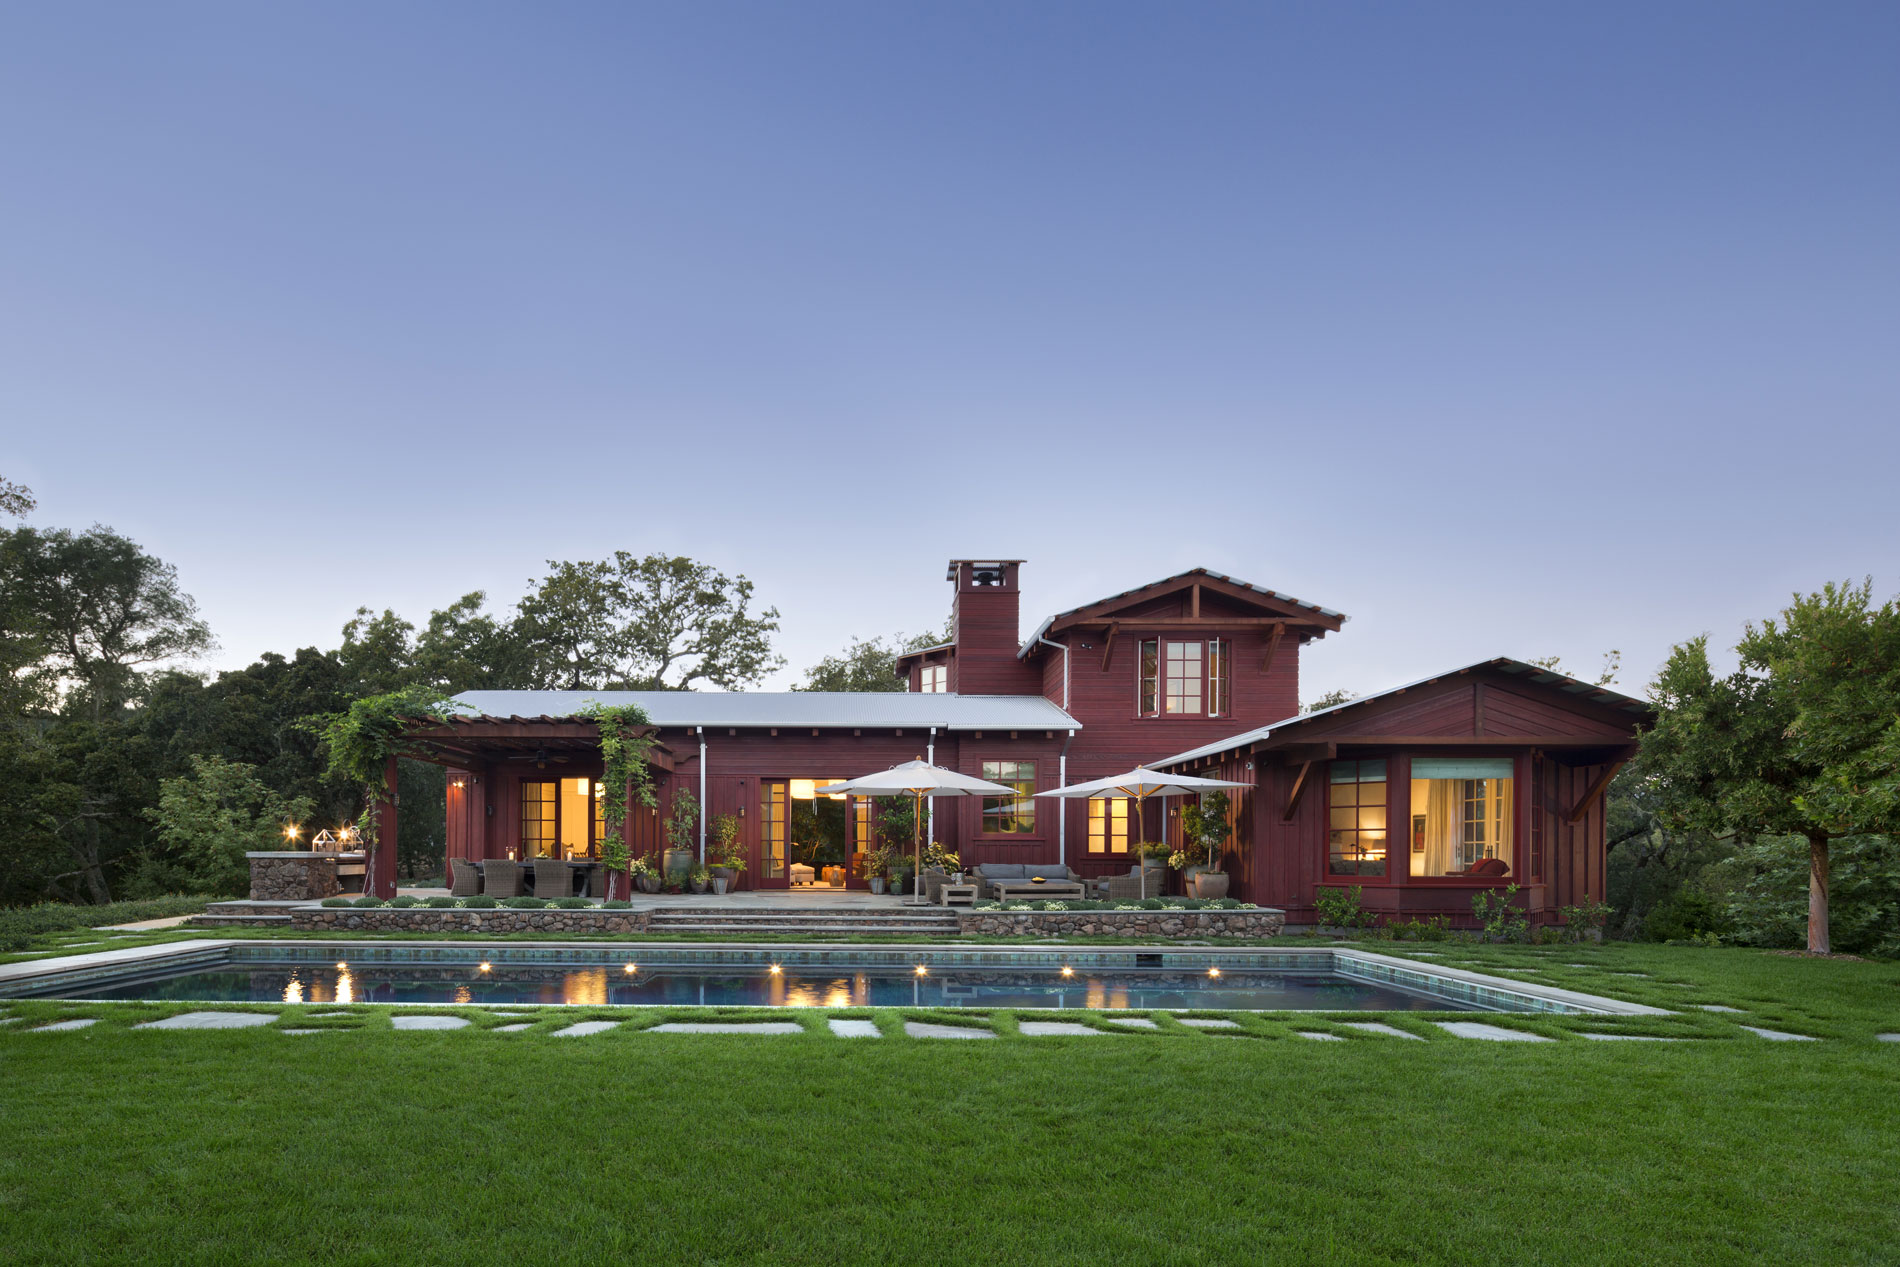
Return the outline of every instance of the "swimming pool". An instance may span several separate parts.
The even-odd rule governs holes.
[[[68,966],[42,961],[31,974],[0,981],[0,997],[209,1002],[666,1006],[1038,1008],[1350,1011],[1507,1011],[1590,1012],[1622,1009],[1615,1002],[1354,950],[930,947],[615,944],[229,941],[176,944],[116,955],[86,956]]]

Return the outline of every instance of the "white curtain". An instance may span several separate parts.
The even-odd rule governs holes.
[[[1433,779],[1423,781],[1428,789],[1425,797],[1426,819],[1424,866],[1422,874],[1430,876],[1446,875],[1461,865],[1459,858],[1462,841],[1462,798],[1460,781],[1451,779]]]

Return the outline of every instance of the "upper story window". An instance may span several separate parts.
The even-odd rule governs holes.
[[[1409,875],[1418,876],[1468,876],[1500,878],[1510,875],[1514,834],[1514,768],[1512,758],[1416,758],[1412,760],[1410,798],[1412,822]]]
[[[947,665],[923,665],[920,670],[920,693],[943,693],[947,691]]]
[[[1032,760],[983,761],[981,777],[987,781],[1009,785],[1017,790],[1012,797],[984,797],[982,801],[981,831],[986,834],[1029,834],[1034,832],[1036,824],[1036,803],[1033,798],[1036,788],[1036,762]]]
[[[1140,643],[1139,666],[1138,709],[1141,716],[1230,716],[1232,711],[1231,644],[1221,640],[1197,641],[1145,640]]]

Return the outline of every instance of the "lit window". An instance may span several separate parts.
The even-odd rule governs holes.
[[[1032,798],[1035,791],[1036,765],[1034,761],[1004,761],[983,761],[981,777],[985,780],[1014,787],[1017,793],[1012,797],[983,797],[981,831],[988,834],[1027,834],[1035,831],[1036,805]]]
[[[1129,802],[1126,798],[1088,799],[1088,852],[1092,854],[1115,853],[1126,853],[1128,849]]]
[[[1472,876],[1501,878],[1511,874],[1514,802],[1513,762],[1511,758],[1419,758],[1413,759],[1411,790],[1412,833],[1409,874],[1416,876]]]
[[[926,665],[921,668],[920,677],[920,693],[943,693],[947,691],[947,665]]]
[[[520,853],[523,859],[555,856],[557,811],[559,784],[554,781],[525,781],[520,784],[521,810]]]
[[[1170,642],[1165,643],[1165,710],[1169,715],[1202,713],[1203,685],[1203,644],[1199,642]]]
[[[1387,808],[1386,761],[1381,760],[1333,761],[1330,768],[1328,875],[1383,876],[1386,870]]]

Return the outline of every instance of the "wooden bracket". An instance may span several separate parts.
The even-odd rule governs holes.
[[[1296,813],[1306,785],[1306,781],[1313,762],[1309,761],[1303,762],[1295,779],[1282,815],[1282,822],[1290,822]]]
[[[1108,627],[1104,645],[1101,669],[1104,673],[1108,670],[1114,642],[1119,630],[1119,623],[1111,622]]]
[[[1608,766],[1592,783],[1582,795],[1566,816],[1566,821],[1573,824],[1579,821],[1599,796],[1604,792],[1611,781],[1627,762],[1619,761]]]
[[[1280,642],[1286,630],[1286,622],[1276,622],[1268,638],[1260,672],[1264,675],[1270,671]]]
[[[1198,582],[1191,587],[1190,610],[1190,619],[1200,619],[1200,610],[1201,588]]]

